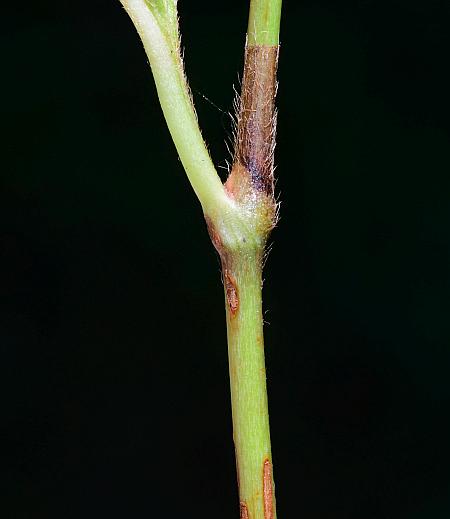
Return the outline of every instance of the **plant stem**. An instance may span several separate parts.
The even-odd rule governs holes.
[[[251,225],[250,230],[254,241],[242,239],[227,247],[210,231],[213,242],[221,256],[226,299],[230,381],[235,449],[239,489],[241,519],[276,519],[276,512],[270,437],[265,368],[262,308],[262,260],[267,235],[275,224],[277,207],[274,196],[273,168],[276,124],[275,104],[281,0],[251,0],[241,95],[237,117],[237,127],[233,166],[225,186],[230,196],[237,204]]]
[[[266,384],[263,333],[263,322],[261,292],[262,280],[261,255],[258,250],[238,254],[224,269],[225,290],[230,290],[229,283],[233,282],[238,295],[239,307],[235,311],[227,304],[227,324],[229,363],[234,439],[239,487],[241,519],[275,519],[275,506],[272,473],[272,464]]]
[[[121,0],[136,27],[143,42],[154,76],[160,102],[171,134],[188,177],[202,205],[211,239],[221,258],[225,291],[232,412],[240,501],[241,519],[276,519],[265,371],[262,310],[262,261],[267,236],[276,223],[277,208],[273,186],[273,159],[276,119],[275,112],[276,78],[281,0],[251,0],[241,97],[237,117],[237,126],[233,165],[226,183],[222,185],[209,156],[201,135],[184,74],[178,41],[178,31],[176,7],[177,0]]]
[[[179,47],[176,2],[172,0],[163,4],[172,9],[166,11],[156,2],[148,3],[144,0],[120,0],[133,22],[141,38],[152,69],[159,99],[168,127],[189,180],[206,214],[227,210],[229,202],[224,192],[222,183],[214,167],[202,137],[184,73]]]
[[[259,45],[266,45],[271,46],[279,44],[279,32],[282,0],[252,0],[250,6],[248,27],[247,42],[248,46]]]

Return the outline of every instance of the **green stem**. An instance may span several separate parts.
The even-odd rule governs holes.
[[[281,0],[251,0],[243,81],[234,162],[225,187],[221,182],[213,165],[201,135],[185,77],[179,48],[176,6],[177,0],[120,0],[134,23],[143,42],[152,70],[159,98],[168,127],[190,182],[202,205],[212,241],[221,256],[226,298],[231,393],[234,435],[241,502],[241,519],[276,519],[265,371],[261,287],[262,258],[267,235],[276,222],[276,204],[273,194],[273,155],[275,128],[274,106]]]
[[[167,6],[172,6],[171,10],[164,10],[158,2],[148,3],[144,0],[120,0],[133,22],[141,38],[152,69],[159,99],[170,133],[190,182],[206,214],[214,215],[219,211],[230,211],[230,204],[210,157],[202,137],[184,74],[179,48],[175,1],[166,2]]]
[[[249,230],[253,240],[239,238],[238,233],[231,233],[236,239],[228,247],[210,231],[214,244],[221,255],[226,299],[229,362],[233,425],[241,514],[241,519],[276,519],[276,512],[271,450],[264,353],[262,302],[262,262],[265,240],[270,229],[276,222],[276,205],[273,193],[274,100],[276,89],[276,72],[278,52],[281,0],[251,0],[244,68],[234,163],[225,187],[241,209],[249,215],[248,222],[254,222]],[[219,231],[220,238],[225,234]]]
[[[248,25],[247,42],[249,46],[260,45],[274,46],[279,44],[279,34],[281,10],[282,0],[251,0]]]
[[[223,267],[223,272],[227,306],[227,325],[230,379],[234,436],[241,511],[241,519],[276,519],[275,504],[266,384],[263,330],[262,299],[261,293],[262,281],[261,253],[258,248],[253,250],[236,252]],[[237,308],[230,305],[230,289],[236,292]]]

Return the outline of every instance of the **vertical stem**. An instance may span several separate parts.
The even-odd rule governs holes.
[[[258,45],[264,45],[271,46],[279,44],[279,32],[282,0],[251,0],[250,6],[248,27],[247,42],[249,46]]]
[[[262,305],[262,258],[266,236],[276,222],[276,205],[273,189],[273,157],[276,125],[275,104],[281,0],[251,0],[241,96],[237,118],[237,127],[233,166],[225,186],[228,194],[249,217],[250,229],[256,241],[252,247],[246,237],[237,239],[232,247],[226,248],[210,225],[211,238],[221,256],[226,299],[228,344],[233,426],[239,489],[241,519],[276,519],[275,497],[272,464],[264,353]]]
[[[189,179],[202,205],[212,241],[221,256],[226,297],[231,395],[235,446],[240,492],[241,519],[276,519],[265,370],[261,287],[262,283],[262,259],[266,237],[277,221],[277,208],[273,187],[273,158],[276,123],[275,104],[280,18],[282,0],[250,0],[250,8],[241,99],[239,105],[234,159],[232,169],[224,187],[217,175],[200,133],[184,74],[179,50],[176,8],[176,0],[120,0],[132,19],[141,37],[152,68],[160,102],[171,134]]]
[[[244,252],[240,251],[233,255],[223,267],[224,284],[226,293],[228,348],[234,436],[241,512],[241,519],[276,519],[272,470],[272,464],[266,382],[264,350],[262,303],[261,291],[262,281],[261,253],[255,250]]]

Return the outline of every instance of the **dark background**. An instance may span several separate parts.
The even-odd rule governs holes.
[[[2,519],[194,518],[232,518],[238,515],[229,397],[223,300],[218,261],[210,244],[200,210],[175,153],[159,107],[141,43],[118,0],[86,2],[24,2],[6,7],[1,35],[3,151],[0,184],[0,378],[2,399],[0,425],[0,505]],[[436,0],[303,0],[284,3],[279,91],[278,190],[282,203],[280,225],[272,235],[273,249],[265,271],[266,352],[279,518],[328,519],[447,519],[450,515],[450,345],[450,80],[448,74],[450,3]],[[187,70],[204,135],[217,165],[225,166],[233,92],[241,67],[248,2],[179,1]]]

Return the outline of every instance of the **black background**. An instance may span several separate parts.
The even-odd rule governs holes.
[[[229,399],[223,299],[218,260],[209,241],[199,206],[183,172],[161,114],[143,48],[118,0],[85,2],[22,2],[6,7],[2,32],[2,173],[0,179],[0,250],[1,516],[7,519],[62,518],[66,519],[175,517],[232,518],[238,514]],[[279,90],[278,189],[282,203],[280,224],[272,235],[273,249],[265,270],[266,353],[279,518],[328,519],[441,519],[450,517],[449,380],[450,352],[450,81],[448,73],[450,4],[443,0],[305,0],[284,2]],[[233,93],[242,65],[248,2],[179,1],[187,73],[203,131],[216,165],[225,166]]]

